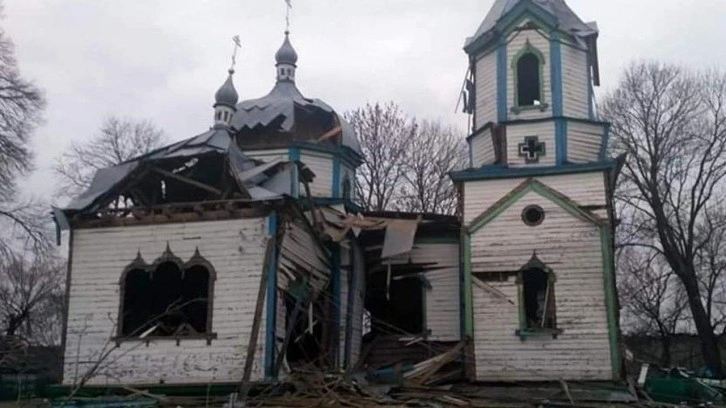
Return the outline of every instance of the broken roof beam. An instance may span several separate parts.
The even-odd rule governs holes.
[[[156,172],[166,177],[168,177],[184,183],[215,194],[220,197],[223,196],[223,192],[216,188],[189,178],[185,177],[157,167],[152,167],[151,169]]]

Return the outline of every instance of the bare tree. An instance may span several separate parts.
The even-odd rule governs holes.
[[[63,266],[59,261],[45,257],[35,257],[29,260],[19,254],[13,254],[7,258],[0,260],[0,321],[3,335],[13,337],[17,336],[29,341],[45,344],[57,344],[60,334],[60,319],[62,315],[63,301]]]
[[[395,103],[391,102],[384,105],[377,104],[368,104],[364,107],[347,113],[345,118],[357,133],[366,162],[358,170],[356,188],[356,194],[364,210],[377,211],[392,209],[396,203],[396,190],[404,175],[404,157],[411,145],[416,129],[412,120],[405,115]]]
[[[686,325],[688,305],[687,298],[677,277],[661,256],[655,251],[632,247],[624,247],[618,251],[618,267],[619,271],[618,288],[621,304],[624,310],[623,317],[623,327],[628,331],[634,334],[651,336],[657,338],[661,342],[662,351],[660,363],[665,367],[669,367],[672,361],[671,348],[671,342],[674,335]]]
[[[458,198],[455,187],[449,176],[450,171],[464,168],[467,160],[467,147],[459,131],[452,127],[447,127],[439,122],[423,121],[417,126],[409,147],[402,158],[403,162],[403,186],[401,190],[401,207],[407,211],[443,214],[455,214]]]
[[[59,157],[54,168],[61,180],[59,195],[67,197],[73,197],[79,195],[88,188],[96,171],[100,169],[110,167],[147,153],[161,146],[165,141],[164,132],[149,120],[137,121],[127,118],[108,117],[103,123],[97,135],[84,143],[73,143],[69,149]]]
[[[623,169],[617,194],[620,205],[627,207],[629,216],[624,221],[633,233],[629,242],[622,244],[652,249],[664,259],[683,285],[688,301],[691,317],[700,339],[703,356],[707,366],[716,375],[721,374],[721,363],[714,323],[703,289],[703,270],[699,270],[698,254],[705,249],[719,228],[709,227],[708,218],[715,213],[723,197],[726,166],[726,76],[716,72],[693,74],[677,67],[655,63],[633,64],[626,72],[617,89],[604,100],[602,112],[613,124],[614,151],[628,154],[628,159]]]
[[[38,222],[35,211],[37,207],[29,203],[18,203],[17,182],[19,178],[28,174],[32,169],[32,154],[29,144],[32,133],[42,121],[42,113],[45,106],[45,101],[41,90],[34,84],[21,76],[14,54],[14,45],[4,30],[0,29],[0,228],[6,233],[0,234],[0,253],[7,253],[10,249],[12,239],[19,237],[37,249],[47,246],[42,222]]]

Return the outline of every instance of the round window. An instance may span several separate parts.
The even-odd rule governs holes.
[[[525,208],[522,213],[522,218],[525,224],[532,226],[536,226],[541,224],[544,220],[545,216],[545,212],[540,206],[536,205],[530,205]]]

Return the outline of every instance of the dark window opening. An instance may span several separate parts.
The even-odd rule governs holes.
[[[526,319],[526,329],[556,329],[554,287],[553,282],[549,274],[541,269],[529,269],[522,272],[522,280],[524,296],[524,312]]]
[[[141,336],[146,337],[185,336],[207,334],[211,331],[210,301],[212,292],[213,272],[206,266],[197,263],[184,268],[175,262],[165,261],[156,266],[133,268],[126,273],[121,283],[122,304],[119,322],[120,326],[118,332],[120,337],[132,338]]]
[[[425,297],[426,285],[424,280],[417,276],[402,276],[396,277],[396,266],[393,266],[392,277],[389,284],[387,271],[376,272],[367,283],[366,296],[366,308],[370,313],[370,324],[372,333],[403,335],[419,335],[425,332]]]
[[[313,322],[310,321],[309,305],[307,306],[289,294],[285,292],[286,327],[291,328],[291,334],[287,345],[286,354],[286,360],[291,365],[302,365],[317,362],[319,362],[322,351],[324,325],[320,323],[324,320],[321,309],[318,304],[313,306]]]
[[[518,59],[517,64],[517,86],[518,106],[533,106],[541,104],[541,93],[540,62],[537,56],[531,52],[527,52]]]

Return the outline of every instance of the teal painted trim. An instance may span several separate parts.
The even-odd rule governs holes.
[[[277,294],[277,271],[278,267],[277,250],[277,242],[274,248],[269,255],[268,266],[266,313],[266,325],[264,370],[266,379],[274,379],[274,372],[276,345],[276,334],[275,336],[276,322]],[[268,216],[268,233],[270,237],[276,237],[278,230],[278,214],[274,211]]]
[[[551,76],[552,98],[552,104],[553,116],[558,117],[563,116],[563,95],[561,45],[559,32],[555,30],[550,33],[550,68]]]
[[[552,29],[556,27],[558,23],[555,17],[541,7],[533,4],[531,0],[522,0],[513,8],[497,21],[494,30],[500,33],[508,34],[517,26],[519,22],[525,19],[530,19],[547,28]]]
[[[567,125],[567,120],[558,117],[555,121],[555,133],[556,155],[556,162],[558,165],[562,165],[566,163],[568,154]]]
[[[332,185],[331,194],[333,198],[341,198],[341,159],[336,155],[333,159],[333,164]]]
[[[291,181],[291,192],[293,197],[298,198],[300,195],[299,169],[296,165],[293,169]],[[299,162],[301,157],[300,153],[300,149],[296,147],[289,148],[289,160],[295,162]]]
[[[517,113],[528,110],[545,110],[549,106],[544,102],[546,91],[544,85],[544,67],[546,64],[546,60],[543,53],[535,47],[527,40],[525,46],[512,58],[511,69],[513,74],[512,79],[514,92],[513,97],[514,103],[512,109],[513,112]],[[519,100],[519,86],[518,69],[519,61],[525,54],[532,54],[537,58],[539,65],[538,70],[540,91],[539,91],[541,106],[535,105],[520,105]]]
[[[463,258],[462,279],[463,283],[461,288],[463,301],[462,308],[462,332],[463,336],[473,340],[474,321],[473,323],[473,303],[472,280],[471,242],[471,238],[469,234],[462,229],[462,246]]]
[[[600,155],[599,153],[600,160],[606,160],[607,157],[608,147],[611,135],[611,123],[610,125],[609,123],[605,125],[604,131],[601,148]]]
[[[613,160],[607,160],[594,163],[580,164],[566,164],[557,166],[545,167],[535,167],[511,168],[500,165],[493,165],[483,166],[479,168],[449,173],[451,179],[457,182],[462,181],[468,181],[530,177],[588,172],[601,171],[609,171],[617,168],[617,161]]]
[[[608,125],[611,123],[602,121],[592,120],[581,118],[577,118],[565,116],[559,116],[555,117],[545,117],[533,119],[523,119],[513,120],[502,123],[506,125],[529,124],[539,123],[551,121],[554,119],[562,119],[571,122],[588,124],[597,125]]]
[[[356,273],[356,250],[354,245],[350,245],[348,252],[349,260],[348,277],[347,281],[348,285],[348,295],[346,313],[346,340],[344,346],[344,355],[343,368],[348,369],[352,364],[352,342],[354,325],[352,324],[354,307],[358,292],[358,284],[359,278]]]
[[[336,346],[336,360],[335,364],[339,365],[341,322],[342,283],[341,276],[341,247],[336,244],[331,248],[332,262],[332,275],[331,279],[333,295],[333,318],[335,330],[334,343]]]
[[[507,86],[507,44],[502,37],[497,50],[497,118],[500,123],[507,121],[508,117]]]
[[[605,224],[600,227],[602,252],[603,256],[603,271],[605,296],[607,312],[608,330],[612,370],[614,380],[620,380],[622,376],[622,358],[620,353],[619,340],[619,326],[617,318],[617,298],[615,285],[614,264],[614,258],[612,244],[613,241],[609,224]]]

